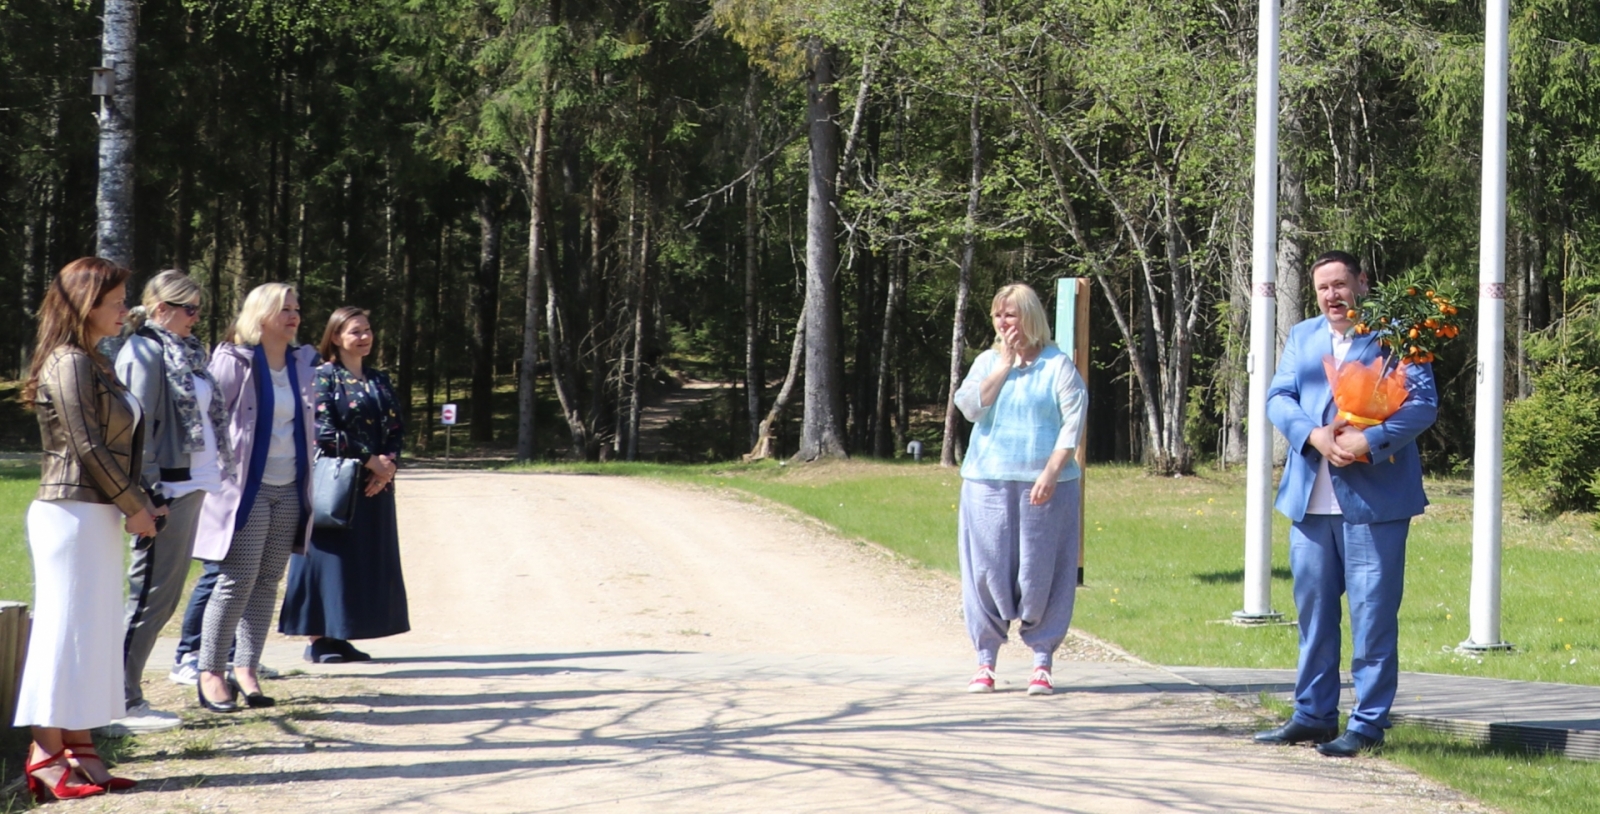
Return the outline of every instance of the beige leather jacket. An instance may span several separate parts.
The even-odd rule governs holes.
[[[128,517],[154,507],[139,484],[144,432],[124,398],[125,388],[82,349],[63,345],[50,353],[40,369],[35,409],[40,427],[43,450],[40,487],[36,496],[40,501],[65,499],[114,504]]]

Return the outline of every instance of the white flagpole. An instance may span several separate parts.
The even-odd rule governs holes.
[[[1267,416],[1267,393],[1275,367],[1275,259],[1277,239],[1277,188],[1279,73],[1279,0],[1261,0],[1259,15],[1254,182],[1253,253],[1251,329],[1248,371],[1250,375],[1247,450],[1247,497],[1245,520],[1244,608],[1232,614],[1237,622],[1245,624],[1271,623],[1282,618],[1271,608],[1271,480],[1274,431]]]
[[[1473,544],[1469,637],[1460,647],[1469,650],[1503,650],[1512,647],[1501,638],[1502,439],[1504,387],[1506,164],[1509,0],[1487,0],[1486,29],[1480,245],[1480,282],[1478,302],[1478,355],[1474,476]]]

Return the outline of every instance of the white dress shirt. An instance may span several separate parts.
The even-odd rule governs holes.
[[[1320,463],[1316,477],[1314,481],[1306,510],[1307,514],[1328,515],[1343,514],[1332,487],[1328,461],[1324,458]],[[1333,355],[1337,363],[1343,363],[1352,344],[1353,339],[1331,328]]]

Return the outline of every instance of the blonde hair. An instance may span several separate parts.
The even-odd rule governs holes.
[[[292,284],[272,282],[260,285],[251,291],[246,298],[234,323],[224,335],[225,339],[237,345],[260,345],[262,331],[262,324],[269,318],[281,311],[288,296],[292,294],[299,298],[295,288]]]
[[[147,282],[142,293],[141,305],[131,310],[122,334],[128,335],[144,325],[155,312],[158,306],[167,303],[182,305],[191,302],[198,305],[204,303],[203,290],[199,283],[180,270],[167,268]]]
[[[1045,310],[1036,292],[1029,285],[1014,282],[999,289],[993,298],[990,310],[991,317],[1004,304],[1009,304],[1018,309],[1021,320],[1021,332],[1031,347],[1042,347],[1052,343],[1052,333]],[[1003,339],[997,335],[993,347],[998,350],[1003,346]]]

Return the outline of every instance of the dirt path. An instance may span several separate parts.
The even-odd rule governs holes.
[[[1073,639],[1056,667],[1063,692],[1033,699],[1021,692],[1027,661],[1020,651],[1002,655],[1002,693],[977,697],[962,692],[971,662],[952,580],[898,563],[874,548],[840,539],[781,511],[723,496],[640,480],[592,477],[408,471],[400,504],[414,632],[369,644],[376,663],[310,667],[267,685],[284,702],[274,710],[223,717],[200,714],[189,691],[151,675],[152,700],[191,719],[185,729],[130,741],[121,769],[145,782],[137,792],[73,805],[80,811],[199,812],[866,811],[1073,811],[1116,812],[1481,811],[1480,807],[1379,760],[1331,761],[1304,749],[1260,749],[1247,742],[1255,717],[1158,669],[1116,659],[1090,643]],[[268,650],[274,667],[302,667],[297,642],[278,640]]]

